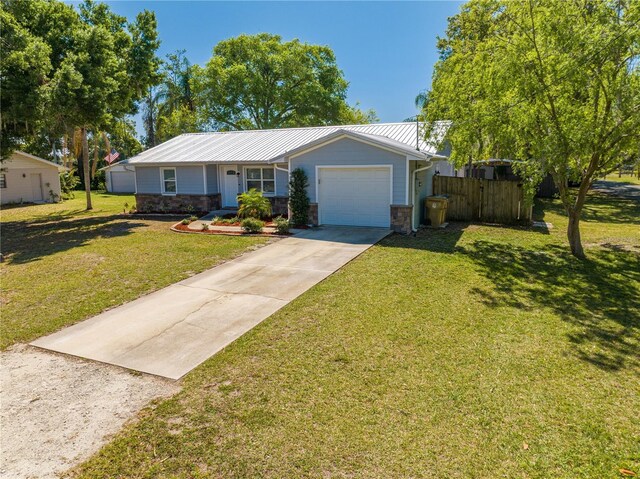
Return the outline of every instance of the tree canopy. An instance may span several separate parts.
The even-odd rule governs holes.
[[[590,187],[595,179],[612,170],[626,157],[640,152],[640,2],[628,0],[604,1],[560,0],[472,0],[463,6],[460,13],[450,19],[446,36],[438,40],[440,59],[435,68],[431,89],[426,96],[425,115],[429,120],[444,119],[453,120],[447,136],[452,145],[452,160],[460,166],[471,159],[506,158],[517,159],[521,175],[532,182],[550,172],[553,177],[570,220],[568,234],[572,252],[577,256],[584,256],[579,233],[579,219]],[[569,188],[569,183],[580,183],[577,189]]]
[[[303,43],[298,40],[283,42],[280,36],[264,33],[256,35],[243,35],[220,42],[214,47],[213,55],[204,68],[195,67],[194,83],[200,117],[211,129],[259,129],[300,126],[335,124],[346,118],[368,119],[366,112],[360,116],[346,102],[347,82],[337,65],[335,55],[329,47]]]

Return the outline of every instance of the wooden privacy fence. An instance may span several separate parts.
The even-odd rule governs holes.
[[[517,181],[501,180],[493,180],[459,177],[449,177],[435,175],[433,179],[433,189],[434,195],[444,195],[448,197],[448,208],[446,218],[450,220],[467,221],[480,221],[507,224],[531,222],[532,216],[532,206],[525,207],[524,192],[521,183]]]

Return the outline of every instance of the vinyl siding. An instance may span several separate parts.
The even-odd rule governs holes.
[[[203,169],[201,165],[188,166],[175,166],[177,179],[177,192],[180,194],[202,194],[204,190]],[[138,193],[152,194],[161,194],[161,184],[160,167],[146,167],[136,166],[136,180]],[[212,164],[205,167],[207,178],[207,194],[219,193],[219,189],[218,178],[220,174],[219,165]],[[276,178],[276,195],[286,196],[288,193],[288,176],[286,172],[275,170]],[[254,165],[228,165],[233,167],[242,174],[239,179],[242,190],[245,185],[245,169],[252,167],[268,168],[273,166],[262,164]]]
[[[414,196],[414,208],[413,212],[414,216],[414,223],[416,226],[425,223],[425,212],[424,203],[426,198],[432,194],[433,176],[435,172],[435,165],[426,170],[416,173]],[[419,162],[411,161],[410,182],[411,180],[413,171],[418,168],[422,168],[428,164],[425,162]]]
[[[136,189],[137,193],[154,194],[152,193],[161,194],[160,177],[160,171],[158,167],[143,167],[135,166],[136,176]]]
[[[331,143],[294,158],[290,162],[291,171],[299,167],[305,171],[309,179],[308,195],[312,202],[316,202],[316,166],[331,165],[341,166],[378,165],[393,165],[393,204],[406,204],[406,157],[377,147],[354,140],[346,138]]]
[[[218,169],[217,165],[206,165],[207,185],[207,194],[218,193],[219,188],[218,181]]]
[[[288,173],[284,171],[275,169],[276,179],[276,196],[288,196]]]
[[[176,166],[177,190],[177,194],[204,194],[204,185],[203,170],[201,165],[194,165],[192,166]],[[160,167],[142,167],[136,166],[136,184],[138,193],[153,194],[161,194],[161,182]],[[214,187],[217,188],[217,183],[214,182]],[[168,166],[165,168],[173,168],[173,166]]]
[[[204,194],[204,186],[203,169],[201,165],[197,165],[193,166],[180,166],[176,167],[177,183],[177,194]]]

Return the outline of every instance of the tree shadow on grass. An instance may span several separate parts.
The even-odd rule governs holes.
[[[478,271],[494,285],[489,288],[472,288],[470,293],[476,295],[489,307],[512,307],[529,311],[544,309],[552,311],[573,326],[568,337],[573,347],[571,352],[583,360],[605,370],[640,369],[640,254],[616,247],[588,248],[586,261],[572,257],[567,246],[555,243],[524,246],[516,244],[515,240],[502,242],[479,239],[473,241],[474,229],[489,227],[465,223],[452,223],[448,229],[422,231],[415,237],[393,235],[381,241],[381,246],[423,250],[450,255],[463,254],[478,266]],[[520,227],[495,227],[510,230],[528,230]],[[464,233],[466,241],[459,241]],[[540,233],[534,229],[528,229],[533,233]]]
[[[601,193],[592,191],[590,192],[583,210],[581,220],[591,222],[599,222],[615,224],[636,224],[640,225],[640,202],[636,200],[608,195]],[[546,212],[552,212],[565,217],[566,213],[560,201],[546,200],[536,200],[534,207],[534,220],[543,220]]]
[[[118,215],[79,218],[55,219],[47,217],[32,221],[16,221],[2,223],[2,252],[7,258],[7,263],[25,263],[40,259],[45,256],[68,250],[85,245],[90,241],[99,238],[112,238],[131,234],[135,228],[147,225],[139,221],[124,220]]]
[[[508,306],[526,310],[549,309],[575,326],[569,334],[569,339],[575,347],[573,351],[579,358],[605,370],[618,370],[624,368],[640,368],[640,255],[631,252],[602,249],[590,249],[586,260],[579,260],[570,255],[565,246],[551,244],[535,251],[516,245],[480,240],[455,249],[472,259],[494,286],[490,291],[475,287],[472,291],[491,307]]]
[[[472,226],[468,223],[456,222],[454,223],[449,223],[448,227],[443,229],[428,229],[420,230],[417,234],[413,235],[392,234],[383,239],[379,244],[383,247],[418,249],[431,251],[439,253],[454,253],[457,243],[463,234],[466,228]]]

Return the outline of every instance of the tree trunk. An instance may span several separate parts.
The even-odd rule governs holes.
[[[103,130],[102,135],[105,144],[105,148],[107,152],[107,156],[111,154],[111,148],[110,141],[106,132],[104,131]]]
[[[87,210],[92,210],[91,191],[91,180],[90,176],[89,155],[89,148],[88,144],[87,131],[86,127],[82,127],[80,131],[81,131],[82,144],[82,150],[84,179],[84,183],[86,195]]]
[[[569,243],[572,255],[578,258],[583,259],[585,258],[584,250],[581,242],[581,238],[579,226],[581,213],[573,209],[568,212],[569,218],[568,228],[567,233]]]
[[[565,177],[559,176],[553,170],[551,174],[558,189],[560,198],[568,217],[568,221],[567,236],[572,255],[581,259],[585,258],[584,250],[581,242],[581,238],[579,226],[581,217],[581,213],[586,199],[586,196],[591,184],[591,175],[583,178],[576,194],[574,198],[570,193],[568,183]]]
[[[99,138],[97,134],[95,134],[94,156],[94,158],[91,167],[91,179],[92,181],[95,177],[97,169],[97,165],[99,161]]]

